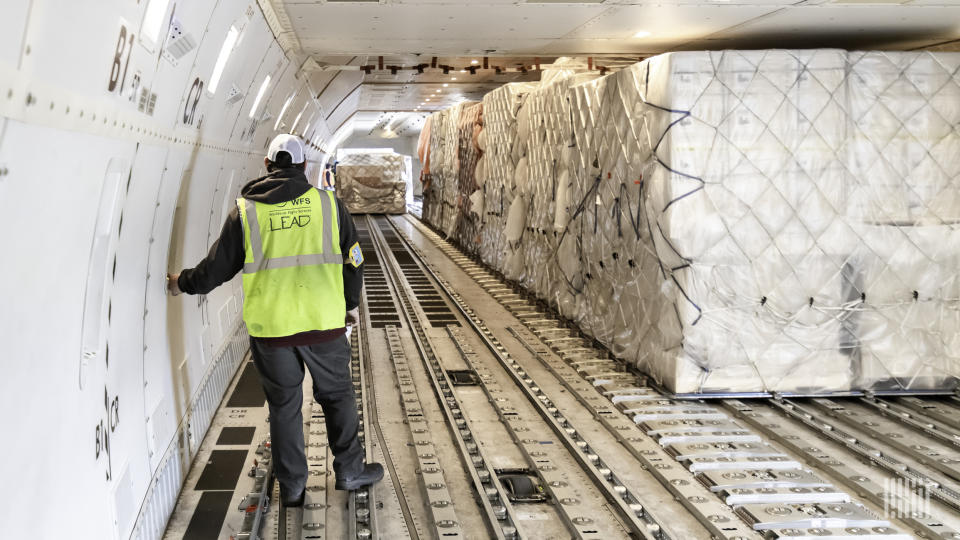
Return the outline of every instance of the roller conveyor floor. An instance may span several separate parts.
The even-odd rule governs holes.
[[[348,493],[335,491],[321,410],[311,401],[308,377],[304,389],[305,442],[311,471],[304,509],[280,509],[270,467],[266,406],[233,398],[237,390],[228,391],[189,476],[167,531],[167,538],[210,538],[209,517],[228,505],[217,534],[222,538],[314,539],[319,538],[725,538],[960,538],[960,401],[955,397],[884,397],[678,400],[666,395],[474,261],[411,216],[357,216],[356,220],[366,260],[361,326],[352,336],[355,384],[368,460],[382,461],[388,474],[372,489]],[[244,364],[232,386],[250,393],[251,364]],[[246,428],[235,446],[229,437]]]

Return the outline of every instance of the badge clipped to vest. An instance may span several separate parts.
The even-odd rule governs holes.
[[[349,250],[349,263],[355,267],[359,267],[364,261],[363,255],[359,243],[355,243]]]

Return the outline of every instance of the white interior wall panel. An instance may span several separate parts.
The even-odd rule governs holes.
[[[357,110],[360,102],[361,90],[358,79],[356,85],[350,88],[343,93],[341,99],[336,102],[329,108],[325,106],[327,124],[334,130],[334,135],[337,135],[337,131],[345,128],[350,121],[356,120],[358,116]],[[350,130],[344,137],[349,136],[354,130]]]
[[[201,71],[195,75],[205,82],[202,97],[203,108],[196,113],[198,121],[202,117],[203,124],[200,128],[204,134],[217,134],[221,137],[231,132],[239,120],[247,120],[243,106],[245,98],[252,99],[256,94],[260,82],[255,76],[267,51],[276,45],[265,22],[259,17],[252,16],[255,11],[249,6],[228,1],[221,9],[224,26],[220,31],[208,33],[212,58],[208,57],[207,62],[198,62]],[[238,29],[239,33],[234,51],[249,51],[242,60],[231,56],[225,65],[214,95],[210,91],[212,70],[211,68],[220,52],[227,32],[231,26]],[[225,104],[225,100],[230,96],[235,87],[242,95],[241,99]]]
[[[208,214],[222,156],[202,153],[190,157],[181,182],[167,261],[171,272],[176,272],[182,268],[192,266],[206,255],[208,247],[205,234],[209,218]],[[175,330],[185,337],[183,356],[183,367],[174,372],[180,377],[186,398],[193,395],[211,359],[212,353],[204,343],[204,335],[209,341],[208,296],[189,296],[185,295],[171,300],[172,314],[177,315]]]
[[[12,503],[14,515],[29,515],[28,507],[19,505],[49,497],[50,486],[59,485],[65,476],[89,486],[90,500],[109,501],[118,484],[105,478],[131,461],[125,444],[119,442],[107,453],[105,437],[99,437],[100,451],[93,447],[95,428],[112,423],[108,403],[118,397],[132,404],[137,402],[138,387],[118,385],[122,361],[114,356],[112,371],[107,367],[103,352],[97,350],[106,337],[104,304],[112,294],[111,265],[117,242],[112,204],[98,211],[104,178],[129,165],[135,144],[101,137],[89,137],[83,146],[72,144],[72,133],[10,120],[0,145],[0,159],[9,170],[30,170],[19,183],[9,175],[0,186],[0,208],[12,232],[19,222],[20,233],[5,236],[6,261],[20,261],[6,266],[3,290],[4,308],[0,314],[4,330],[5,386],[0,403],[9,414],[5,423],[10,439],[25,443],[14,445],[10,471],[23,492]],[[57,524],[49,519],[22,523],[36,537],[55,536]],[[64,509],[63,520],[90,522],[89,509],[80,504]],[[112,517],[101,511],[94,518],[96,527],[108,533]],[[87,362],[83,367],[84,305],[90,306],[86,319]],[[84,300],[87,289],[98,289],[101,293]],[[45,459],[37,459],[37,448],[47,449]],[[83,208],[87,211],[68,214],[69,208]],[[126,436],[109,432],[115,441]],[[51,159],[51,149],[56,149],[57,160]],[[97,250],[91,247],[99,235]],[[79,394],[87,395],[87,399],[77,400]],[[55,425],[57,429],[36,429]]]
[[[266,75],[271,73],[271,79],[275,76],[271,72],[278,59],[279,49],[273,40],[264,39],[264,35],[258,35],[247,38],[255,42],[248,45],[252,52],[243,64],[242,71],[238,75],[238,87],[243,95],[235,104],[227,105],[225,119],[229,121],[228,131],[231,145],[243,145],[245,140],[250,137],[250,132],[255,120],[250,118],[250,111]],[[273,80],[270,87],[265,90],[265,94],[258,106],[260,113],[264,111],[271,98],[276,99],[275,89],[279,86],[283,86],[289,92],[295,91],[288,79],[281,81]],[[228,81],[224,81],[217,91],[218,95],[225,90]],[[267,127],[273,128],[272,121]],[[271,60],[274,64],[268,65]]]
[[[243,184],[262,173],[263,146],[275,132],[272,119],[291,93],[314,97],[319,90],[295,73],[303,58],[287,58],[274,39],[255,1],[177,2],[163,0],[84,2],[36,0],[6,2],[0,28],[0,71],[6,84],[0,106],[0,209],[10,232],[4,241],[10,259],[2,283],[5,372],[0,404],[11,413],[4,428],[13,445],[7,479],[19,492],[6,506],[6,516],[25,516],[71,486],[83,486],[83,494],[59,508],[56,520],[4,519],[0,525],[0,537],[49,538],[81,534],[91,538],[157,538],[208,422],[208,410],[190,422],[199,393],[224,389],[204,383],[241,322],[238,279],[205,296],[168,297],[165,290],[165,273],[195,264],[204,256]],[[230,25],[243,27],[214,95],[207,91],[214,66]],[[158,45],[141,35],[146,9],[157,1],[165,6]],[[330,131],[311,99],[298,126],[329,137]],[[181,32],[177,59],[164,54],[171,16]],[[247,115],[266,73],[272,78],[253,120]],[[234,85],[244,94],[241,100],[225,102]],[[316,162],[319,147],[310,147],[308,158]]]
[[[154,445],[154,455],[150,456],[153,468],[158,465],[185,412],[183,405],[186,401],[182,387],[176,383],[172,374],[182,360],[182,337],[179,333],[169,334],[167,324],[167,298],[165,288],[165,276],[168,269],[167,255],[176,202],[187,153],[181,148],[172,148],[167,153],[159,180],[152,190],[152,209],[146,209],[141,219],[145,221],[149,218],[149,235],[146,240],[149,250],[147,256],[147,270],[144,296],[143,379],[145,413],[148,443]],[[171,354],[175,348],[179,353],[176,358]]]
[[[4,15],[0,20],[0,61],[7,65],[16,66],[20,60],[24,34],[27,28],[27,22],[31,0],[10,0],[4,3]]]
[[[341,101],[352,92],[363,81],[363,73],[359,71],[345,70],[333,72],[333,77],[324,81],[322,87],[324,90],[318,99],[325,115],[329,116],[334,113]],[[366,62],[366,57],[359,57],[350,61],[345,65],[358,66],[362,65]],[[335,131],[336,125],[332,121],[328,121],[328,125]]]
[[[163,406],[164,400],[170,400],[169,379],[162,370],[169,372],[168,361],[148,362],[148,358],[154,354],[153,349],[144,350],[147,340],[145,322],[147,318],[146,303],[150,295],[144,277],[149,273],[152,249],[163,244],[149,241],[153,236],[153,218],[158,198],[158,189],[164,176],[168,153],[166,149],[157,145],[140,145],[128,179],[126,207],[132,215],[126,218],[120,230],[120,242],[117,259],[117,271],[114,286],[120,297],[127,300],[116,305],[117,320],[129,321],[128,325],[111,325],[111,342],[126,343],[130,349],[116,351],[120,358],[139,358],[141,362],[133,362],[143,386],[142,413],[146,421],[144,428],[151,473],[162,456],[163,444],[175,431],[177,419],[172,408]],[[162,280],[152,280],[160,290]],[[154,270],[163,273],[163,265]],[[141,212],[147,216],[135,215]]]
[[[306,95],[299,89],[286,96],[281,96],[281,105],[276,117],[274,123],[278,129],[286,129],[292,126],[297,115],[307,103],[310,97]]]
[[[314,85],[326,90],[317,98],[326,116],[332,114],[342,99],[355,89],[364,79],[361,71],[341,70],[320,76],[314,75],[315,80]],[[365,63],[366,56],[349,61],[346,65],[361,65]],[[336,125],[331,125],[332,129],[336,129]]]
[[[230,1],[216,3],[214,10],[183,21],[183,32],[198,42],[197,47],[179,60],[184,68],[189,67],[187,79],[190,83],[183,86],[179,98],[177,122],[185,129],[202,127],[208,108],[212,112],[217,109],[210,107],[212,100],[206,98],[212,71],[210,67],[214,65],[222,47],[223,41],[234,19],[244,6],[244,2]],[[193,9],[202,7],[194,4]]]
[[[253,76],[248,92],[244,97],[237,114],[237,119],[233,134],[235,144],[252,144],[251,149],[265,151],[269,140],[269,134],[273,133],[273,119],[278,113],[283,103],[277,103],[283,93],[277,91],[277,86],[286,82],[281,79],[288,64],[285,60],[281,49],[274,43],[264,51],[258,51],[253,55],[258,58],[258,66]],[[258,104],[257,95],[262,95]]]

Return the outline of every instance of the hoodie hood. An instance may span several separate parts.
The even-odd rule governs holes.
[[[277,204],[293,200],[301,196],[313,187],[307,180],[304,172],[298,169],[290,168],[275,171],[265,176],[252,180],[241,189],[241,196],[249,200],[269,204]]]

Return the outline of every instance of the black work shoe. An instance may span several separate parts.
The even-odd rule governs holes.
[[[303,505],[305,497],[305,489],[300,491],[299,496],[288,496],[285,491],[281,486],[281,503],[283,507],[289,508],[300,507]]]
[[[364,470],[359,474],[350,478],[338,478],[335,485],[335,490],[345,490],[350,491],[374,484],[382,479],[384,475],[384,470],[382,465],[378,463],[369,463],[364,466]]]

